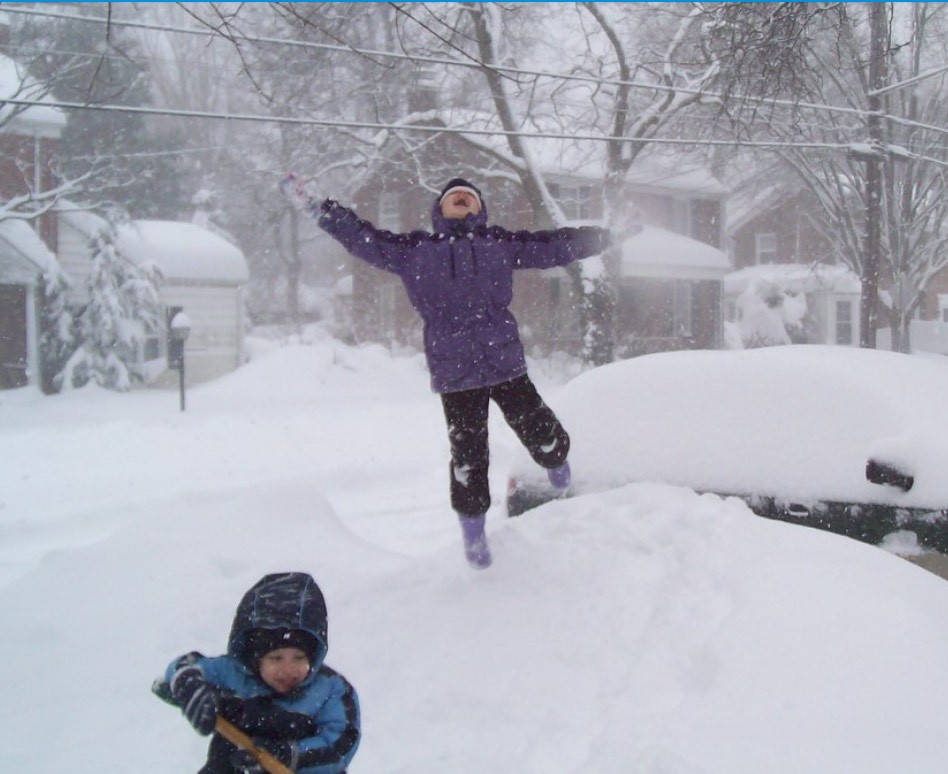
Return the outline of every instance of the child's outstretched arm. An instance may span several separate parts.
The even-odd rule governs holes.
[[[318,211],[314,213],[320,227],[344,246],[349,253],[380,269],[398,274],[409,252],[416,238],[409,234],[397,234],[376,228],[371,222],[361,218],[352,210],[331,199],[326,199],[320,205]]]
[[[290,173],[280,182],[280,190],[294,207],[311,215],[320,227],[344,246],[348,252],[378,268],[397,274],[404,259],[406,250],[412,241],[411,235],[401,235],[378,229],[370,222],[358,217],[354,211],[329,198],[322,199],[310,192],[294,174]]]
[[[508,234],[516,252],[515,263],[516,268],[531,268],[542,269],[565,265],[574,261],[602,253],[611,245],[612,237],[609,229],[592,226],[582,226],[532,232],[522,231]]]

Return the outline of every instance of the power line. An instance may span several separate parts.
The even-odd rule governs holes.
[[[488,64],[478,61],[466,61],[444,57],[434,57],[381,50],[357,48],[353,46],[319,43],[311,41],[245,35],[241,39],[251,43],[261,43],[360,55],[368,57],[380,57],[420,63],[459,67],[478,70],[486,69],[509,74],[585,83],[592,85],[624,86],[641,90],[658,91],[706,97],[710,99],[723,99],[723,94],[660,84],[650,84],[569,73],[559,73],[495,64]],[[221,39],[220,33],[210,30],[127,20],[110,17],[88,16],[24,8],[4,7],[5,12],[31,16],[129,27],[160,32],[169,32],[207,37]],[[743,95],[738,95],[732,98],[741,101],[794,109],[804,108],[855,115],[865,119],[868,110]]]
[[[512,136],[537,139],[593,141],[613,141],[625,143],[639,143],[644,142],[671,145],[776,148],[782,147],[841,150],[849,147],[849,143],[835,143],[701,139],[648,137],[640,138],[567,132],[546,132],[467,128],[444,126],[357,121],[345,121],[313,118],[173,109],[144,106],[128,106],[104,104],[90,104],[49,99],[32,99],[8,98],[0,103],[29,107],[41,106],[69,110],[89,110],[232,121],[242,121],[258,123],[272,123],[344,129],[364,129],[483,136]]]
[[[846,148],[849,144],[809,143],[792,143],[772,141],[681,140],[654,138],[634,138],[565,134],[544,134],[498,130],[469,130],[354,122],[336,122],[313,119],[276,118],[241,114],[217,114],[166,109],[130,108],[106,105],[98,106],[64,102],[57,105],[66,109],[124,110],[128,112],[151,112],[156,115],[185,116],[262,122],[267,121],[334,127],[384,129],[407,129],[462,134],[478,134],[494,136],[519,136],[561,139],[614,140],[624,142],[650,142],[687,145],[714,145],[754,147]],[[721,94],[658,84],[644,84],[628,81],[573,74],[564,74],[500,65],[487,65],[481,62],[468,62],[442,57],[432,57],[299,40],[244,35],[245,41],[388,58],[473,69],[492,69],[508,73],[602,85],[627,86],[640,89],[657,90],[721,99]],[[38,17],[122,26],[159,32],[170,32],[220,39],[220,34],[212,30],[119,19],[111,17],[88,16],[43,10],[5,6],[4,12]],[[871,111],[861,109],[792,101],[740,96],[735,99],[767,104],[775,107],[802,108],[840,113],[866,119]],[[919,123],[901,117],[885,114],[880,117],[902,125],[948,134],[948,128]],[[948,70],[947,64],[883,89],[878,93],[889,92]]]

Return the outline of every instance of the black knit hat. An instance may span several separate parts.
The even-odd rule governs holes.
[[[461,189],[466,190],[475,195],[479,203],[482,205],[483,201],[481,192],[478,188],[468,181],[462,178],[453,178],[443,188],[439,196],[438,203],[440,204],[448,194],[456,190]]]
[[[279,648],[293,647],[302,650],[312,666],[319,649],[319,644],[314,635],[299,629],[260,629],[253,629],[248,632],[246,642],[246,653],[251,663],[255,665],[268,653]]]

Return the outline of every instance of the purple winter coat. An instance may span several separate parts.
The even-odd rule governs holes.
[[[482,202],[480,213],[457,220],[445,219],[436,200],[432,210],[433,234],[421,230],[401,235],[378,229],[335,201],[326,199],[319,208],[318,225],[337,240],[352,254],[376,267],[399,275],[411,302],[424,321],[424,343],[433,392],[442,393],[492,386],[521,376],[528,370],[516,320],[508,307],[512,299],[514,269],[548,269],[603,252],[609,244],[609,230],[595,227],[571,227],[535,232],[512,232],[498,226],[487,226],[487,206]]]

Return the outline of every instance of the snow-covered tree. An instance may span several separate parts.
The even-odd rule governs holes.
[[[149,65],[141,56],[138,43],[127,27],[38,16],[13,16],[8,50],[27,66],[34,79],[48,85],[48,94],[58,100],[107,108],[70,110],[59,142],[57,168],[63,179],[83,178],[86,197],[104,205],[118,206],[138,217],[177,218],[188,206],[180,189],[182,156],[175,152],[183,142],[172,132],[154,132],[144,114],[115,110],[111,106],[136,107],[151,103]],[[76,5],[75,12],[101,18],[98,4]]]
[[[128,391],[133,380],[142,378],[136,362],[147,332],[160,325],[160,307],[158,289],[161,278],[159,270],[153,265],[136,265],[122,256],[117,246],[117,226],[115,220],[108,220],[90,240],[91,272],[88,281],[88,302],[77,317],[77,331],[79,346],[68,360],[56,381],[64,387],[77,387],[93,381],[101,387],[118,391]]]
[[[65,365],[75,348],[74,317],[67,301],[67,294],[71,283],[58,265],[54,264],[42,275],[40,286],[41,308],[41,326],[39,350],[40,356],[40,378],[42,391],[48,395],[57,391],[56,377]]]

